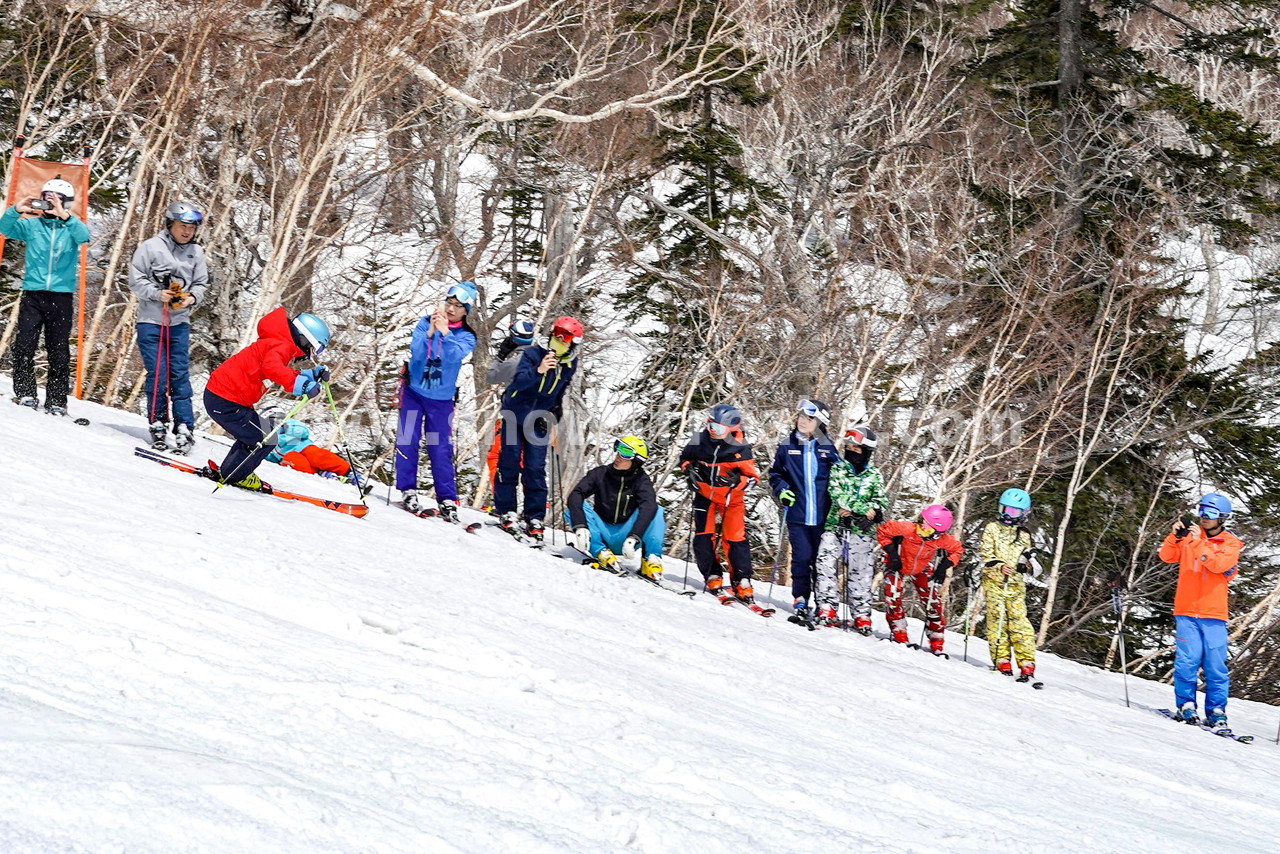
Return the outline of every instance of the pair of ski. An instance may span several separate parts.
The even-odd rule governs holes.
[[[494,527],[510,536],[518,542],[528,546],[533,549],[542,549],[546,543],[540,538],[536,538],[531,536],[517,528],[507,528],[503,527],[500,521],[487,521],[482,524]]]
[[[358,518],[364,517],[368,512],[368,506],[362,503],[349,503],[320,498],[273,488],[264,484],[262,490],[245,490],[258,494],[305,503]],[[190,463],[163,455],[149,448],[135,447],[134,452],[136,456],[182,471],[215,481],[219,479],[217,475],[216,466],[211,460],[208,466],[198,467]]]
[[[1033,689],[1040,690],[1044,689],[1044,683],[1039,681],[1034,681],[1029,675],[1021,674],[1014,678],[1012,672],[1005,672],[1000,670],[994,666],[989,667],[990,672],[1012,678],[1017,682],[1030,684]]]
[[[549,553],[561,559],[573,562],[578,565],[588,567],[619,577],[638,579],[661,590],[678,595],[691,597],[696,595],[696,591],[688,590],[677,590],[664,584],[661,580],[651,578],[637,572],[632,571],[618,563],[611,566],[601,566],[595,559],[588,556],[578,557],[553,551]]]
[[[1215,728],[1204,723],[1197,718],[1193,725],[1202,730],[1224,738],[1227,738],[1242,744],[1251,744],[1254,740],[1254,736],[1236,734],[1229,728],[1223,727]],[[1154,710],[1165,717],[1180,723],[1189,723],[1178,717],[1175,711],[1163,708]]]
[[[401,502],[396,502],[395,506],[399,507],[414,516],[421,518],[437,518],[455,525],[462,525],[460,519],[451,520],[441,515],[437,508],[429,508],[419,511],[413,511],[408,508]],[[478,522],[471,522],[462,527],[467,533],[477,533],[484,523]]]
[[[746,600],[740,599],[722,588],[715,591],[710,591],[722,605],[740,604],[746,607],[753,612],[763,617],[769,618],[775,614],[776,609],[762,606],[757,603],[753,600]]]
[[[86,426],[90,425],[90,420],[82,417],[72,418],[72,423],[79,426]],[[61,413],[55,413],[47,408],[43,409],[46,414],[58,416],[67,417],[67,413],[65,411]],[[22,405],[17,397],[11,397],[10,401],[17,405]],[[31,406],[24,407],[35,410],[39,407]]]

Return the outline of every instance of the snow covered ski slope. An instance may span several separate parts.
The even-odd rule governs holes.
[[[1280,851],[1280,752],[1271,740],[1280,710],[1233,700],[1229,712],[1235,731],[1260,737],[1248,746],[1164,719],[1153,710],[1172,704],[1169,686],[1130,680],[1136,708],[1125,709],[1120,677],[1044,656],[1038,669],[1044,692],[988,672],[983,642],[971,641],[969,665],[960,660],[960,637],[949,637],[950,661],[839,630],[809,631],[701,596],[681,597],[531,550],[491,527],[473,535],[439,520],[415,518],[376,499],[364,520],[225,488],[133,456],[146,427],[135,415],[74,403],[88,428],[5,404],[0,412],[0,853],[287,852],[648,852],[914,852],[931,853]],[[355,488],[267,465],[260,473],[282,489],[353,502]],[[223,447],[201,438],[192,459],[221,458]],[[679,584],[684,562],[668,560],[667,578]]]

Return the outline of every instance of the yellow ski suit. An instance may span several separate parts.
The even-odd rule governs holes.
[[[1020,666],[1035,665],[1035,635],[1027,615],[1025,575],[1016,571],[1025,551],[1031,547],[1031,535],[1022,528],[993,521],[985,525],[978,549],[983,589],[987,604],[987,635],[993,664],[1010,660],[1011,646]],[[1001,568],[1006,564],[1016,569],[1006,576]]]

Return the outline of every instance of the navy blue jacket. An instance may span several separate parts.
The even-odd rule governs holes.
[[[522,420],[532,412],[547,412],[559,418],[562,399],[577,369],[576,349],[558,361],[556,367],[544,374],[539,374],[537,369],[544,356],[551,351],[540,345],[534,344],[526,348],[516,369],[514,378],[504,393],[502,404],[503,408]]]
[[[830,510],[828,483],[831,468],[840,459],[836,448],[829,438],[820,432],[812,439],[803,441],[794,429],[778,448],[769,473],[770,486],[776,496],[788,488],[796,494],[796,503],[786,510],[786,522],[807,525],[823,525]]]

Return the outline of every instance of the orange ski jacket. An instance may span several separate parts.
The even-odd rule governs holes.
[[[1225,530],[1213,537],[1206,537],[1202,529],[1196,526],[1180,541],[1170,532],[1157,554],[1163,562],[1179,564],[1179,573],[1174,602],[1174,615],[1228,620],[1228,585],[1235,576],[1243,544],[1235,535]]]

